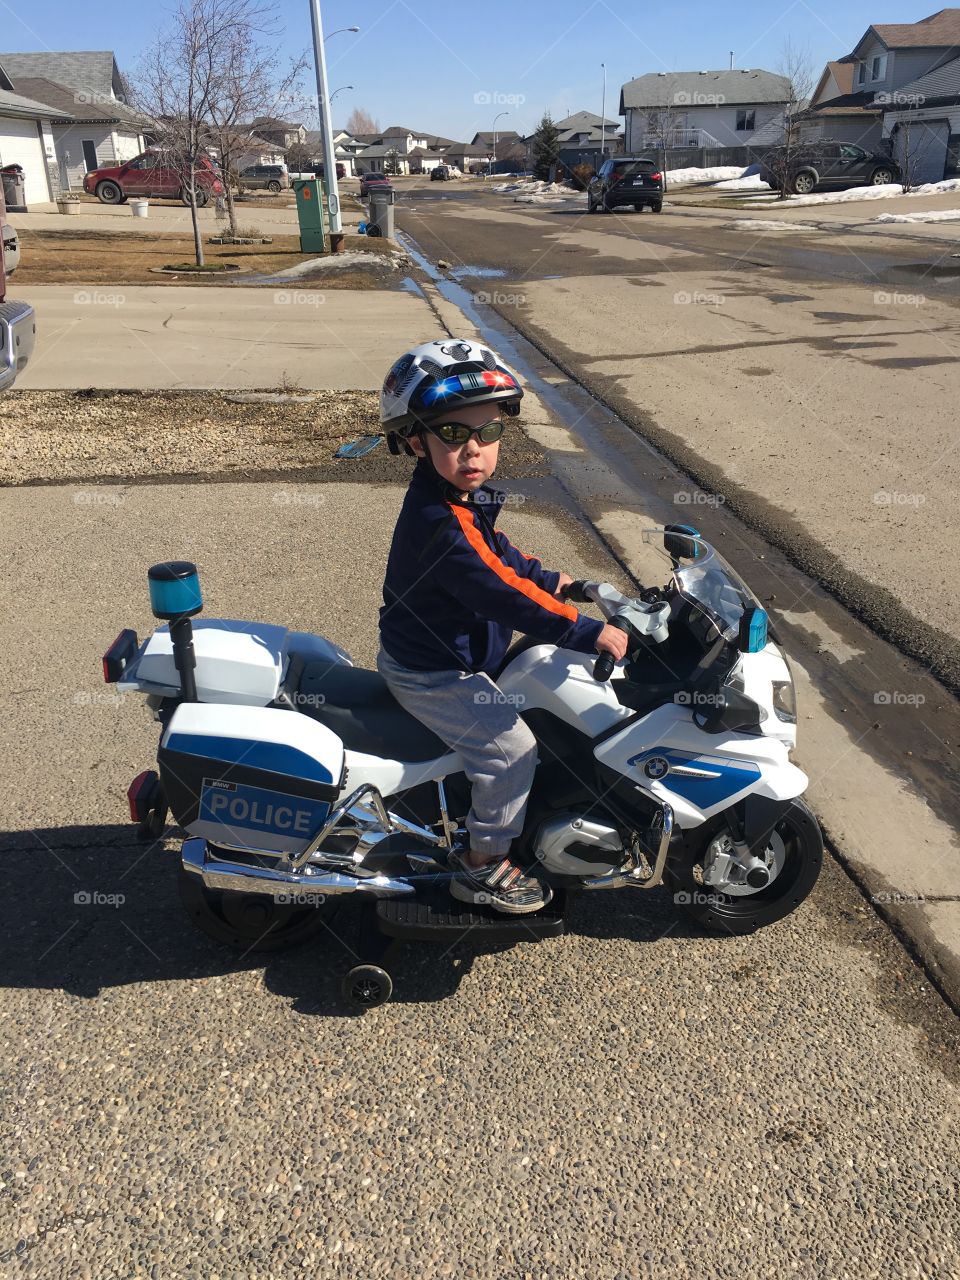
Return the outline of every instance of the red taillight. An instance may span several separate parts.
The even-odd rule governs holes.
[[[649,175],[651,180],[658,181],[662,180],[662,172],[655,172]]]
[[[156,794],[156,789],[159,781],[158,774],[152,770],[146,770],[137,775],[128,788],[127,795],[131,820],[136,823],[144,822],[148,817],[152,803]]]

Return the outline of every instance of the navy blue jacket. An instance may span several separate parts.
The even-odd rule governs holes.
[[[515,630],[560,647],[592,654],[604,622],[581,615],[573,606],[554,597],[560,574],[543,568],[538,560],[517,550],[494,525],[507,495],[485,484],[464,501],[421,460],[416,464],[394,533],[383,590],[384,604],[380,612],[381,643],[390,656],[406,668],[429,671],[454,669],[493,673],[501,662]]]

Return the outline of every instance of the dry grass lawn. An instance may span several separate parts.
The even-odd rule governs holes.
[[[214,245],[203,242],[206,263],[236,263],[245,269],[241,272],[168,275],[157,273],[155,269],[194,261],[193,235],[161,233],[155,236],[78,229],[53,231],[25,229],[20,232],[22,250],[21,263],[15,277],[17,284],[59,283],[74,284],[136,284],[195,283],[199,288],[210,281],[221,284],[225,279],[255,283],[251,277],[271,274],[318,256],[300,252],[299,239],[296,235],[274,235],[272,244],[238,246]],[[359,250],[384,256],[383,269],[368,265],[325,270],[313,278],[296,280],[297,287],[366,289],[379,287],[397,275],[388,264],[391,251],[388,242],[347,234],[343,250]]]

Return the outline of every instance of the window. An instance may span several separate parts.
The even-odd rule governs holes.
[[[738,109],[736,116],[736,131],[753,131],[755,128],[755,110]]]
[[[882,55],[877,55],[872,59],[871,70],[871,79],[876,80],[884,78],[886,69],[886,58]]]
[[[841,158],[849,160],[860,160],[867,158],[867,153],[861,148],[852,144],[841,144],[840,151]]]
[[[862,62],[858,64],[858,71],[857,80],[858,84],[863,84],[865,80],[865,64]]]

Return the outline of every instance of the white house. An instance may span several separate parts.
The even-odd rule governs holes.
[[[57,193],[56,174],[57,170],[52,121],[57,118],[56,108],[16,92],[9,77],[0,63],[0,166],[19,164],[23,170],[25,183],[24,200],[27,205],[52,201]]]
[[[625,117],[624,148],[628,155],[660,144],[695,147],[736,147],[776,141],[790,98],[790,80],[762,69],[735,69],[723,71],[673,72],[653,72],[625,83],[621,89],[619,114]]]
[[[33,96],[57,109],[51,128],[55,158],[50,183],[51,193],[37,199],[49,200],[58,188],[63,190],[80,189],[85,172],[97,167],[122,163],[144,150],[143,121],[124,101],[126,89],[112,51],[91,52],[82,51],[70,53],[0,53],[0,64],[18,91]]]
[[[902,86],[888,95],[881,95],[883,137],[888,140],[893,154],[914,185],[960,175],[960,55],[950,62]]]

